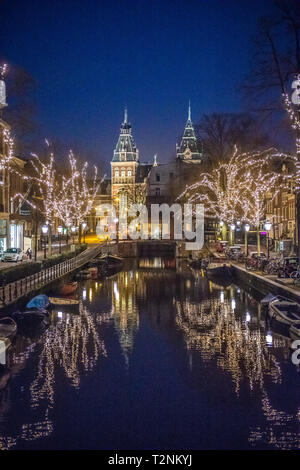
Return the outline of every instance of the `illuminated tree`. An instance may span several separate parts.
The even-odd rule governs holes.
[[[94,174],[92,179],[89,179],[88,174],[88,162],[84,163],[81,168],[78,168],[77,161],[71,150],[69,156],[69,168],[68,175],[61,178],[60,189],[55,200],[55,211],[57,215],[67,227],[71,225],[78,227],[79,231],[79,239],[81,239],[81,228],[82,224],[86,219],[93,207],[96,195],[97,195],[101,182],[98,177],[98,171],[96,166],[94,166]]]
[[[146,202],[146,184],[144,183],[134,183],[130,184],[127,184],[122,187],[118,192],[118,197],[126,196],[128,205],[135,204],[145,204]]]
[[[205,218],[210,218],[228,225],[238,220],[250,223],[256,227],[259,240],[259,232],[260,222],[264,219],[266,206],[266,198],[267,192],[271,191],[274,198],[280,187],[281,181],[279,174],[271,170],[273,159],[278,156],[278,152],[274,149],[269,149],[262,152],[256,152],[240,153],[239,153],[236,147],[233,154],[227,163],[219,163],[218,166],[209,173],[200,173],[199,177],[199,181],[188,187],[178,198],[190,203],[199,203],[204,204],[205,214]],[[258,241],[258,250],[260,249]]]

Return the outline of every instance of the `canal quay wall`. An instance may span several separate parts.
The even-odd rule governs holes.
[[[248,270],[241,266],[230,262],[230,270],[234,280],[237,282],[241,282],[254,289],[264,295],[271,293],[275,295],[281,295],[288,298],[300,303],[300,290],[295,289],[295,288],[283,285],[276,281],[268,278],[264,276]]]
[[[38,292],[43,288],[58,281],[65,276],[81,268],[100,253],[101,249],[100,245],[95,246],[87,249],[79,255],[29,276],[7,284],[4,286],[0,287],[0,311],[7,310],[9,306],[14,304],[21,299]]]

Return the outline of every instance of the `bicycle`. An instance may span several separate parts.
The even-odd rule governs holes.
[[[296,270],[291,273],[289,278],[293,280],[293,284],[295,285],[296,283],[300,282],[300,269],[299,265],[298,265]]]

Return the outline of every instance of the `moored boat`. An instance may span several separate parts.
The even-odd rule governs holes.
[[[17,332],[17,325],[15,321],[10,317],[5,317],[0,319],[0,340],[4,340],[7,339],[11,341],[15,336]]]
[[[296,321],[290,326],[289,331],[290,337],[293,339],[300,339],[300,320],[298,321]]]
[[[41,295],[38,295],[33,298],[27,303],[26,308],[28,310],[34,309],[39,310],[44,310],[50,307],[50,302],[48,296],[44,294],[39,294]]]
[[[59,307],[59,308],[63,310],[67,310],[72,313],[79,313],[81,309],[82,305],[82,302],[78,300],[74,299],[62,298],[53,297],[49,297],[49,299],[51,303],[51,307],[55,309]]]
[[[269,316],[280,323],[287,325],[291,325],[296,322],[300,321],[300,305],[293,301],[281,299],[275,299],[269,303]]]
[[[59,294],[65,296],[70,295],[74,293],[78,286],[78,283],[75,281],[71,282],[69,282],[64,284],[60,286],[59,290]]]
[[[99,264],[104,263],[111,267],[121,266],[123,263],[123,259],[117,256],[113,255],[102,255],[101,257],[96,259],[95,262],[96,260]]]
[[[77,305],[79,304],[79,300],[73,299],[64,298],[54,297],[49,297],[50,302],[53,307],[53,305],[70,306]]]
[[[87,270],[82,270],[76,274],[76,279],[81,280],[86,280],[91,278],[91,274],[89,270],[90,269],[85,269]]]
[[[31,324],[32,323],[42,323],[48,324],[49,322],[49,314],[48,310],[44,309],[30,308],[32,309],[26,309],[22,311],[17,311],[12,314],[13,319],[18,323],[19,322]]]

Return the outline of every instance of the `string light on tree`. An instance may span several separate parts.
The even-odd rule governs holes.
[[[6,92],[5,75],[7,68],[7,64],[2,64],[4,65],[0,66],[0,109],[6,106],[7,106],[6,99]]]

